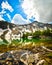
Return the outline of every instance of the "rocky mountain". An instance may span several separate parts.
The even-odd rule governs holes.
[[[5,29],[7,29],[7,26],[8,24],[11,30],[15,25],[16,24],[12,24],[6,21],[0,21],[0,28]]]
[[[20,25],[13,24],[6,21],[0,21],[0,37],[1,39],[6,41],[7,39],[7,42],[11,42],[11,40],[16,39],[20,39],[23,35],[23,33],[28,33],[26,32],[30,33],[34,32],[38,30],[42,31],[48,29],[46,28],[52,29],[52,24],[48,24],[47,22],[47,24],[38,22],[36,21],[28,24]]]
[[[11,29],[14,27],[16,27],[21,28],[30,26],[33,27],[31,26],[40,27],[44,27],[44,26],[52,28],[52,24],[44,23],[42,23],[35,21],[31,23],[22,25],[19,25],[7,22],[8,21],[0,21],[0,28],[5,29],[7,29],[7,25],[9,25],[10,30]]]

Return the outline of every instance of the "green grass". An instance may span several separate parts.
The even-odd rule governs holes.
[[[16,45],[20,43],[21,41],[21,43],[25,43],[26,41],[26,43],[30,42],[34,43],[32,42],[38,43],[42,43],[40,42],[44,43],[44,42],[48,43],[52,43],[52,39],[42,39],[34,38],[30,39],[26,38],[21,38],[21,40],[13,40],[11,43],[11,44],[15,44]],[[10,43],[5,43],[3,40],[1,43],[0,41],[0,45],[5,44],[6,44],[6,45]]]

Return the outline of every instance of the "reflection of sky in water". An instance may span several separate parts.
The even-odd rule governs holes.
[[[0,41],[0,45],[5,44],[6,44],[4,41]]]

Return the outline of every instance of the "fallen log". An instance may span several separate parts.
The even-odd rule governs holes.
[[[42,48],[49,52],[52,52],[52,50],[49,49],[44,46],[41,46]]]

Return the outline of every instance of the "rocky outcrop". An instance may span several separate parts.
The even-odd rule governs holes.
[[[47,49],[45,49],[41,47],[36,47],[38,48],[33,48],[36,50],[33,52],[28,50],[24,50],[20,49],[22,50],[18,49],[20,50],[15,50],[14,52],[14,50],[3,53],[0,54],[0,65],[4,65],[2,64],[7,65],[43,65],[41,64],[45,65],[43,64],[47,65],[45,64],[50,65],[48,64],[52,65],[52,62],[50,62],[52,59],[52,58],[48,58],[50,57],[46,55],[52,52],[48,51],[45,51],[48,49],[45,47]],[[50,59],[48,62],[47,58]],[[32,48],[32,50],[33,50],[33,49]],[[39,50],[38,51],[38,49],[39,49]],[[49,50],[50,50],[50,49],[49,48]]]
[[[22,34],[31,33],[32,33],[38,30],[42,31],[47,29],[48,28],[52,29],[52,24],[47,24],[41,23],[36,21],[29,24],[20,25],[16,25],[11,23],[9,23],[5,21],[0,21],[0,28],[4,30],[6,30],[0,33],[4,33],[0,35],[1,39],[2,39],[8,42],[11,43],[11,41],[11,40],[16,39],[20,38],[19,39],[24,35]],[[9,26],[9,27],[8,28],[8,26]],[[19,35],[20,35],[20,36],[19,37]],[[10,42],[9,42],[9,41],[10,41]]]

